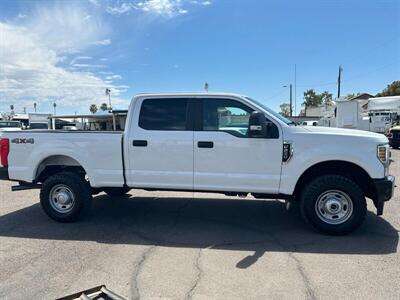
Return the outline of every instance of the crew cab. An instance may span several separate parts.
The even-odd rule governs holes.
[[[389,175],[390,156],[388,139],[383,135],[363,131],[312,126],[298,126],[257,101],[242,95],[222,93],[172,93],[166,94],[141,94],[134,97],[131,102],[124,132],[92,132],[55,130],[10,132],[3,133],[0,142],[1,164],[8,169],[8,178],[19,183],[12,189],[40,188],[40,203],[47,215],[60,222],[76,221],[88,211],[93,194],[104,191],[110,195],[123,195],[131,189],[210,192],[231,195],[249,195],[263,199],[283,199],[290,203],[294,201],[298,202],[304,219],[321,232],[338,235],[352,232],[362,223],[366,214],[366,196],[372,200],[380,216],[383,212],[384,202],[393,197],[394,177]]]

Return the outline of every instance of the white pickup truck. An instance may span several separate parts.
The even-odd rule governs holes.
[[[139,94],[131,102],[124,132],[38,131],[4,132],[0,138],[1,165],[8,169],[7,178],[20,183],[13,190],[40,188],[40,201],[43,209],[53,219],[63,222],[73,221],[83,216],[90,206],[92,195],[102,190],[111,195],[122,195],[131,189],[216,192],[231,195],[252,194],[255,198],[270,199],[281,199],[298,202],[305,220],[318,230],[330,234],[346,234],[357,228],[363,221],[366,214],[366,197],[372,199],[378,215],[382,215],[384,203],[393,196],[394,177],[389,175],[390,154],[388,140],[384,135],[355,130],[296,125],[258,102],[245,96],[223,93],[177,93],[171,94]]]

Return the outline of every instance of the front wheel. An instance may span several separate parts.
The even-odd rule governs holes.
[[[357,184],[348,178],[340,175],[323,175],[313,180],[306,186],[301,194],[300,202],[303,218],[318,230],[324,233],[334,235],[343,235],[351,232],[360,226],[364,219],[366,214],[366,201],[363,192]]]
[[[44,181],[40,193],[40,201],[43,209],[49,217],[59,222],[70,222],[75,221],[83,217],[83,216],[90,208],[92,198],[90,186],[86,180],[77,174],[69,172],[62,172],[51,176]]]

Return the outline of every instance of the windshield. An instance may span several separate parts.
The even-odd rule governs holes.
[[[247,99],[252,102],[261,107],[266,111],[286,124],[289,125],[295,124],[294,122],[284,117],[278,113],[274,111],[258,101],[253,99],[249,97],[244,97]]]
[[[2,121],[0,121],[0,128],[20,128],[20,123],[18,122],[6,121],[8,122]]]

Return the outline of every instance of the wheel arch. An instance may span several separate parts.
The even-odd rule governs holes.
[[[341,175],[346,177],[352,180],[360,186],[366,196],[370,198],[374,199],[376,191],[374,190],[371,178],[367,171],[360,166],[354,163],[346,161],[338,160],[331,160],[314,164],[304,171],[297,181],[293,194],[297,199],[300,194],[302,190],[310,181],[319,176],[328,174]]]
[[[79,174],[83,176],[88,175],[83,165],[76,159],[70,156],[66,155],[60,155],[51,155],[43,158],[36,168],[34,175],[34,183],[42,182],[52,175],[64,171],[70,171]]]

